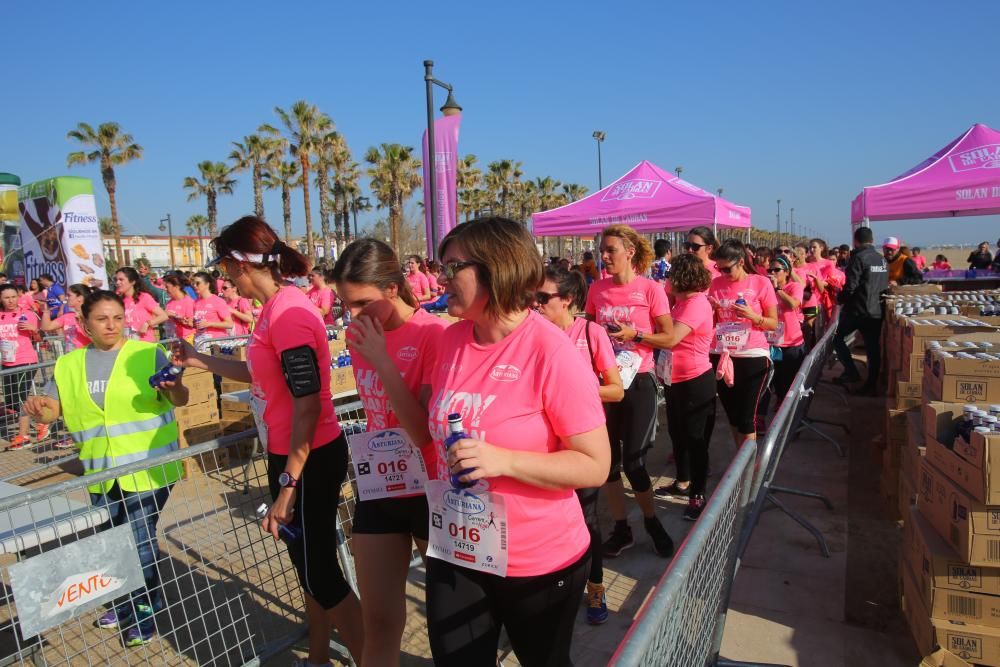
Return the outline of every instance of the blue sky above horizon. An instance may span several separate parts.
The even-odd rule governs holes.
[[[145,158],[117,170],[120,216],[128,233],[154,232],[161,217],[171,212],[177,233],[189,215],[204,213],[204,200],[189,202],[181,184],[201,160],[224,160],[235,142],[264,122],[278,123],[272,109],[305,98],[332,116],[360,163],[367,147],[389,141],[418,146],[425,121],[422,60],[435,59],[437,77],[452,83],[465,110],[459,152],[477,154],[482,165],[502,157],[520,160],[527,177],[544,176],[597,188],[595,128],[608,133],[602,150],[605,184],[646,158],[669,170],[681,164],[685,179],[752,208],[755,227],[774,229],[776,200],[781,198],[783,221],[794,206],[796,219],[836,244],[848,238],[850,201],[863,186],[885,182],[924,159],[978,121],[1000,128],[1000,93],[995,84],[996,36],[1000,4],[983,0],[951,5],[924,1],[879,3],[740,2],[614,5],[586,2],[437,5],[432,17],[417,3],[198,3],[179,0],[173,3],[50,3],[17,3],[5,9],[7,70],[0,166],[28,182],[65,173],[92,177],[100,215],[109,213],[97,166],[68,169],[64,159],[75,147],[64,135],[79,122],[118,121],[145,148]],[[1000,236],[1000,217],[876,223],[876,236],[897,235],[909,244],[971,243]],[[221,225],[253,209],[249,176],[242,173],[235,195],[218,200]],[[270,192],[264,201],[269,220],[280,226],[280,195]],[[300,192],[295,192],[293,216],[297,233],[304,228]],[[385,213],[378,210],[362,218],[362,225]]]

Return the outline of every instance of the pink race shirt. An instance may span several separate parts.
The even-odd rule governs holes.
[[[195,307],[195,301],[188,296],[179,299],[175,299],[168,302],[165,309],[170,317],[165,325],[165,331],[168,338],[175,337],[190,340],[195,332],[195,328],[184,324],[177,318],[186,318],[190,319],[194,317]]]
[[[426,275],[419,270],[407,274],[406,279],[409,284],[411,289],[418,300],[421,300],[422,295],[429,290],[429,282]]]
[[[812,293],[809,299],[802,303],[800,307],[805,308],[816,307],[819,303],[819,296],[817,287],[811,276],[818,275],[822,278],[821,273],[816,265],[810,266],[808,263],[804,266],[793,268],[793,272],[803,279],[804,284],[800,285],[804,290],[806,286],[812,287]],[[789,283],[794,282],[790,280]]]
[[[421,309],[417,309],[411,317],[399,328],[385,333],[387,351],[411,394],[419,399],[422,386],[431,384],[431,375],[435,367],[438,344],[442,333],[449,323]],[[398,426],[399,422],[386,393],[381,379],[367,359],[358,352],[351,350],[352,362],[359,397],[364,406],[369,431]],[[435,446],[423,446],[421,450],[427,469],[432,472],[437,469],[437,450]],[[417,443],[424,445],[431,443]]]
[[[329,288],[322,288],[312,287],[307,294],[311,302],[321,311],[326,308],[328,314],[332,310],[333,300],[333,291]],[[324,315],[324,320],[327,318]]]
[[[613,323],[627,326],[645,334],[653,333],[655,329],[655,319],[661,316],[670,314],[670,309],[663,286],[647,278],[638,276],[626,284],[616,284],[613,278],[602,279],[592,284],[588,293],[585,312],[594,318],[597,323],[603,326]],[[621,343],[614,341],[614,348],[616,352],[624,350],[634,351],[640,358],[639,372],[647,372],[653,369],[653,355],[650,346],[629,342]]]
[[[0,339],[4,353],[2,365],[8,367],[38,363],[38,358],[33,343],[31,332],[18,330],[18,324],[22,316],[37,326],[40,321],[33,311],[20,310],[16,312],[0,311]],[[8,361],[9,354],[13,354],[13,361]]]
[[[237,312],[251,315],[252,309],[250,302],[246,298],[238,297],[232,302],[227,301],[227,304],[233,324],[232,335],[237,336],[247,335],[250,330],[250,326],[246,323],[232,315],[233,312]]]
[[[32,294],[26,292],[26,293],[20,295],[18,299],[18,307],[22,310],[32,312],[36,312],[36,300],[30,295]]]
[[[341,430],[334,411],[330,389],[330,355],[325,328],[318,313],[304,293],[294,285],[281,288],[264,306],[259,320],[251,337],[247,355],[247,363],[252,378],[251,393],[265,403],[263,418],[268,430],[268,451],[280,455],[289,454],[293,414],[293,399],[284,377],[281,360],[281,352],[303,346],[311,347],[316,354],[320,378],[320,414],[310,444],[313,449],[329,444],[340,436]]]
[[[229,317],[229,307],[223,299],[216,295],[210,295],[204,298],[200,298],[194,302],[194,316],[205,322],[222,322]],[[226,337],[228,334],[227,330],[218,328],[205,328],[204,333],[211,338],[215,338]]]
[[[517,452],[549,453],[564,449],[561,439],[601,427],[605,420],[595,375],[563,331],[533,311],[507,337],[492,345],[479,345],[473,338],[473,322],[465,320],[452,325],[441,334],[429,413],[430,432],[439,451],[443,451],[449,413],[460,413],[468,436]],[[508,515],[508,576],[533,576],[554,572],[578,560],[589,547],[589,536],[576,495],[572,489],[544,489],[507,477],[488,478],[489,490],[504,497]],[[448,473],[443,463],[429,475],[448,480]]]
[[[586,364],[598,373],[602,373],[612,368],[617,369],[613,345],[605,329],[594,322],[578,317],[566,332],[570,340],[581,354]],[[589,345],[588,342],[588,329],[589,331]]]
[[[749,327],[749,337],[743,349],[731,351],[732,357],[761,356],[769,352],[769,344],[762,329],[753,325],[746,319],[738,315],[732,308],[741,292],[751,311],[762,316],[765,310],[777,305],[777,299],[770,280],[756,274],[747,274],[742,280],[733,282],[726,275],[713,279],[708,294],[718,300],[721,307],[715,313],[716,325],[731,322],[739,322]]]
[[[62,329],[64,340],[65,351],[68,352],[77,349],[87,347],[91,342],[82,325],[78,322],[76,313],[71,312],[66,312],[54,320]]]
[[[708,354],[714,342],[714,321],[712,308],[705,292],[698,292],[676,302],[672,311],[673,323],[683,323],[692,330],[672,350],[672,362],[671,385],[696,378],[712,368]]]
[[[125,319],[126,325],[135,331],[137,335],[141,328],[151,320],[155,311],[159,306],[153,297],[145,292],[134,292],[139,297],[122,297],[125,304]],[[155,337],[154,327],[149,327],[144,334],[139,336],[140,340],[154,343]]]
[[[778,313],[778,320],[783,329],[781,342],[777,343],[777,347],[792,347],[805,344],[801,326],[801,313],[799,309],[790,309],[783,299],[777,297]],[[789,280],[781,290],[790,297],[801,302],[804,289],[803,285]]]

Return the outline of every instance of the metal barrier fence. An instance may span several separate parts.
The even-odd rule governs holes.
[[[652,667],[704,665],[706,656],[710,655],[717,632],[721,634],[725,608],[722,604],[728,591],[728,579],[733,570],[753,476],[756,448],[754,441],[748,440],[741,446],[709,500],[695,528],[689,533],[657,586],[656,591],[641,611],[608,664],[617,667],[646,666]]]
[[[702,515],[684,541],[654,592],[618,648],[610,664],[619,667],[636,665],[679,666],[750,667],[751,663],[728,661],[719,657],[732,587],[754,528],[767,504],[779,508],[815,537],[824,556],[830,555],[822,534],[803,517],[783,504],[776,494],[792,494],[821,500],[832,510],[831,502],[822,494],[778,486],[773,481],[788,441],[804,428],[819,432],[816,427],[821,421],[807,416],[812,396],[818,387],[823,365],[832,348],[837,321],[835,317],[803,361],[786,396],[781,402],[764,438],[755,444],[751,440],[743,444],[710,498]]]

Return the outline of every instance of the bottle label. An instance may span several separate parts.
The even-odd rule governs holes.
[[[453,488],[449,482],[440,480],[431,480],[426,485],[430,515],[429,536],[427,555],[466,568],[502,577],[506,576],[508,561],[507,515],[503,496],[488,491],[478,492],[471,490]]]
[[[348,438],[359,500],[363,501],[387,498],[418,496],[422,493],[428,477],[423,457],[404,429],[398,427],[352,435]]]

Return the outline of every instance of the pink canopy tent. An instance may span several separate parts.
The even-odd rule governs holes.
[[[751,211],[749,207],[736,205],[666,172],[648,161],[642,161],[627,173],[606,187],[575,202],[532,215],[532,231],[537,236],[591,236],[598,233],[605,226],[618,223],[627,224],[642,233],[672,230],[686,230],[699,225],[730,228],[751,228]]]
[[[933,155],[888,183],[865,187],[851,204],[851,220],[854,227],[873,221],[1000,214],[1000,170],[1000,133],[983,124],[977,124]]]

